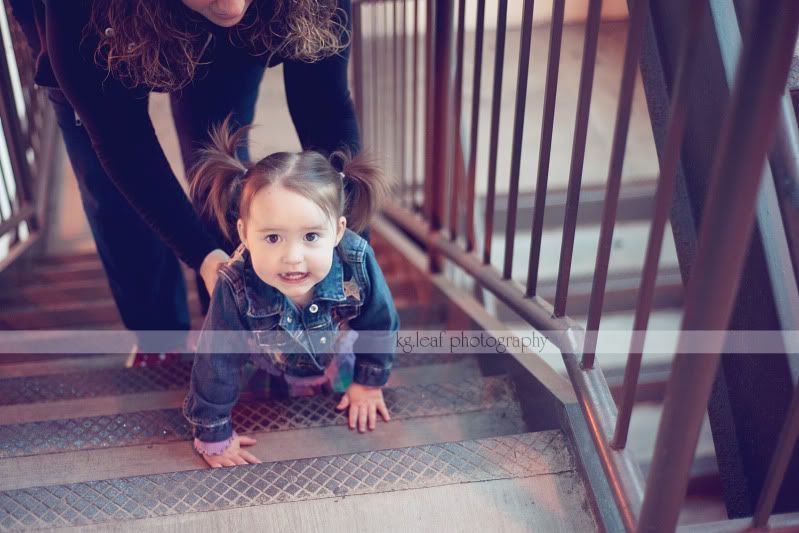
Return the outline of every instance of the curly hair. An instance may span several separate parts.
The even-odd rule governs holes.
[[[94,0],[87,32],[100,38],[95,53],[95,61],[114,77],[130,87],[143,85],[157,90],[174,91],[186,87],[194,77],[197,67],[202,64],[201,57],[213,38],[203,18],[178,0]],[[254,55],[270,54],[286,59],[298,59],[311,63],[338,53],[347,48],[349,41],[346,13],[337,6],[336,0],[254,0],[242,20],[228,35],[234,44],[245,47]]]

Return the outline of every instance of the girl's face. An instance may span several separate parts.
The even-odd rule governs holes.
[[[221,27],[232,27],[239,23],[253,0],[182,0],[184,4],[189,8],[205,17],[211,22]]]
[[[238,219],[237,227],[240,238],[249,251],[254,269],[260,279],[281,292],[300,307],[309,303],[313,295],[313,287],[328,275],[331,267],[334,249],[344,235],[346,224],[344,216],[332,221],[318,205],[301,195],[277,185],[261,188],[254,196],[250,204],[247,222]]]

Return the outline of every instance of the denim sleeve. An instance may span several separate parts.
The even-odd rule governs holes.
[[[388,380],[394,357],[395,337],[400,327],[399,315],[396,310],[391,293],[370,246],[366,249],[365,264],[369,285],[367,298],[358,317],[350,321],[350,327],[360,333],[355,345],[356,360],[353,380],[357,383],[370,386],[383,386]]]
[[[207,316],[199,340],[191,375],[190,389],[183,406],[184,415],[193,427],[195,437],[204,442],[220,442],[232,436],[231,412],[238,400],[241,369],[249,356],[248,333],[237,306],[231,285],[221,275],[214,291]]]

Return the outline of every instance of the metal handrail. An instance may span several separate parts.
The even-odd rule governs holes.
[[[0,114],[3,126],[2,134],[8,151],[7,156],[9,165],[4,165],[0,177],[0,192],[7,200],[11,214],[0,218],[0,237],[10,237],[10,246],[5,256],[0,258],[0,272],[21,257],[39,241],[46,226],[47,210],[46,205],[56,145],[56,128],[52,110],[43,91],[33,82],[35,63],[22,32],[11,15],[10,9],[5,1],[0,6],[3,37],[3,53],[0,59]],[[6,48],[9,43],[13,50]],[[13,182],[13,189],[8,187]]]
[[[386,216],[427,247],[432,272],[438,272],[445,257],[542,333],[560,349],[626,530],[673,530],[682,502],[699,432],[722,346],[709,343],[702,357],[689,356],[684,334],[670,376],[653,465],[646,483],[625,446],[661,249],[685,132],[691,65],[702,27],[702,6],[684,0],[689,19],[684,26],[678,73],[670,105],[670,118],[638,302],[619,415],[601,370],[593,362],[602,309],[633,89],[643,32],[649,17],[649,0],[633,2],[598,254],[587,331],[566,315],[570,271],[595,62],[601,0],[590,0],[582,66],[557,291],[553,304],[537,296],[536,292],[564,2],[554,0],[545,107],[527,282],[525,287],[512,279],[512,252],[515,239],[518,162],[523,125],[525,83],[532,27],[531,3],[525,1],[510,178],[511,194],[507,216],[504,265],[501,271],[490,264],[495,203],[498,123],[508,2],[499,1],[491,115],[487,194],[484,221],[474,220],[478,108],[485,11],[484,0],[478,0],[475,73],[470,130],[465,136],[452,118],[454,96],[462,89],[461,63],[452,57],[454,48],[461,52],[465,2],[450,0],[428,1],[425,68],[413,60],[410,77],[423,76],[426,84],[424,202],[422,214],[406,208],[407,189],[386,207]],[[682,330],[725,329],[747,246],[739,237],[752,226],[758,178],[768,146],[768,132],[775,124],[780,93],[787,77],[789,43],[795,42],[799,13],[785,0],[778,8],[755,6],[751,33],[742,53],[734,96],[729,103],[730,117],[720,142],[712,179],[716,198],[708,203],[703,214],[702,248],[692,269]],[[767,520],[790,447],[798,431],[794,403],[783,433],[756,522]],[[373,141],[407,135],[404,125],[385,125],[371,116],[365,136]],[[448,187],[460,187],[459,164],[465,170],[466,207],[460,205],[459,196],[445,197]],[[783,194],[781,205],[787,219],[795,215],[794,196]],[[477,256],[474,225],[485,225],[483,245]],[[370,83],[356,80],[356,91],[369,94]],[[466,220],[464,243],[459,240],[459,222]],[[372,1],[355,4],[358,10],[372,9]],[[722,177],[737,186],[722,188]],[[411,162],[423,155],[413,150]]]

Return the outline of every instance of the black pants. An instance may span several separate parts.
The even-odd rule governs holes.
[[[189,330],[190,323],[184,279],[176,256],[150,227],[146,225],[108,177],[100,164],[89,139],[73,109],[60,90],[51,89],[49,93],[79,187],[82,203],[114,298],[124,324],[129,330]],[[182,91],[171,95],[172,112],[179,138],[182,156],[187,170],[195,161],[197,149],[207,143],[209,128],[232,112],[237,125],[252,123],[260,82],[265,68],[254,61],[247,60],[236,64],[223,64]],[[201,280],[197,275],[204,312],[207,308],[208,297]],[[231,243],[223,243],[220,236],[220,247],[230,250]],[[144,346],[140,346],[141,351],[154,351]],[[245,148],[239,156],[247,158]],[[213,227],[213,234],[222,235]]]

